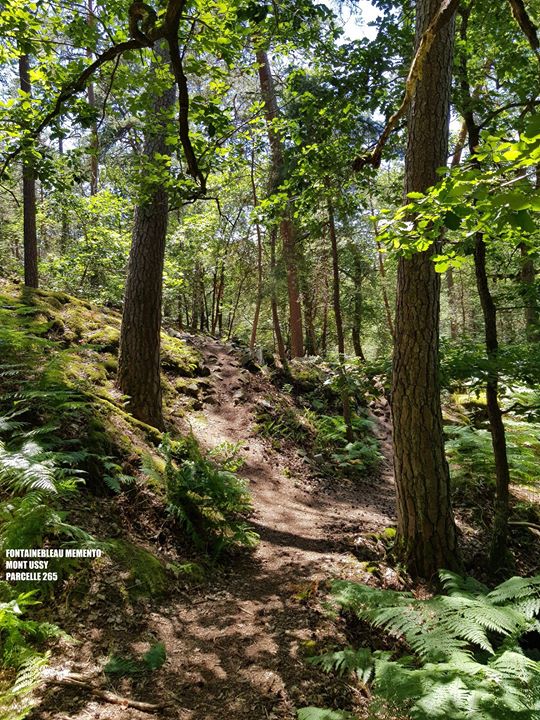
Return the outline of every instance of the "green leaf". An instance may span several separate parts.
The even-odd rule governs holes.
[[[531,233],[536,231],[537,227],[530,214],[527,210],[521,210],[516,213],[517,226],[523,230]]]
[[[461,218],[452,211],[448,211],[445,215],[443,220],[444,224],[448,229],[453,230],[458,230],[461,224]]]
[[[150,670],[154,670],[158,669],[165,663],[166,659],[166,652],[165,647],[163,643],[156,643],[143,655],[143,660]]]

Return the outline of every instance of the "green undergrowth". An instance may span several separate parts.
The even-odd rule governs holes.
[[[224,448],[225,456],[214,453],[214,457],[205,457],[193,437],[175,441],[166,436],[162,446],[162,451],[165,462],[164,479],[168,509],[198,551],[208,555],[215,560],[226,551],[239,547],[252,547],[258,543],[258,536],[247,523],[252,507],[246,482],[232,471],[231,467],[237,467],[236,453]]]
[[[32,708],[28,698],[30,694],[41,682],[42,669],[48,664],[49,654],[46,648],[47,641],[66,635],[56,625],[46,622],[38,622],[26,616],[30,608],[39,603],[35,598],[36,591],[19,591],[5,582],[0,582],[0,715],[3,720],[22,720]]]
[[[514,577],[491,590],[471,578],[462,578],[447,571],[440,571],[440,579],[446,593],[419,600],[412,593],[378,589],[347,581],[335,581],[332,588],[332,601],[337,610],[350,614],[361,623],[384,633],[387,639],[383,649],[366,646],[332,649],[319,656],[308,658],[308,662],[347,681],[355,681],[370,699],[370,717],[407,717],[413,720],[433,720],[437,718],[455,720],[537,720],[540,716],[540,650],[538,646],[540,603],[540,576],[529,578]],[[355,717],[349,711],[306,707],[297,712],[299,720],[343,720]]]
[[[165,646],[161,643],[155,643],[140,657],[128,657],[112,655],[104,667],[103,672],[108,676],[113,678],[130,677],[135,677],[143,675],[147,675],[163,666],[167,658]]]
[[[465,426],[446,426],[445,431],[448,439],[446,445],[453,483],[456,488],[461,489],[473,486],[495,485],[495,468],[490,430]],[[516,484],[532,487],[538,487],[539,480],[538,469],[540,462],[540,423],[533,423],[507,417],[505,423],[507,442],[507,452],[510,470],[511,481]]]
[[[333,472],[342,472],[346,474],[361,474],[375,468],[382,459],[378,442],[373,433],[374,424],[367,416],[366,411],[361,409],[352,417],[353,441],[347,440],[347,430],[343,417],[337,414],[331,415],[322,414],[310,407],[306,408],[298,406],[286,398],[273,398],[259,405],[256,417],[256,429],[262,435],[269,438],[276,449],[280,449],[281,441],[289,441],[301,447],[309,450],[312,456],[316,456],[319,466],[322,459]]]
[[[180,579],[182,583],[202,580],[203,562],[165,561],[154,548],[154,537],[132,537],[127,530],[108,540],[107,524],[118,528],[114,502],[101,503],[100,498],[145,491],[150,494],[153,512],[170,526],[167,508],[183,507],[172,475],[183,472],[180,462],[165,459],[159,447],[164,435],[134,418],[125,410],[124,399],[114,387],[120,320],[117,311],[99,308],[65,294],[27,289],[0,282],[0,554],[9,548],[52,547],[100,547],[116,565],[124,592],[131,597],[164,595]],[[37,592],[28,594],[28,582],[1,588],[0,604],[0,715],[11,720],[24,717],[30,709],[30,691],[35,688],[48,659],[47,640],[61,630],[31,619],[34,602],[62,603],[62,594],[74,581],[83,594],[89,590],[88,562],[65,560],[51,568],[58,573],[58,582],[41,583]],[[192,488],[212,528],[211,540],[201,548],[215,560],[216,549],[251,536],[243,518],[250,502],[239,480],[221,474],[219,466],[200,456],[186,459],[186,467],[194,468],[198,486]],[[168,378],[197,376],[202,370],[202,357],[179,339],[163,336],[163,364]],[[223,482],[224,498],[203,492],[201,483],[209,479]],[[95,524],[92,511],[85,511],[86,497],[90,509],[100,502],[106,514]],[[99,538],[83,526],[85,517],[99,529]],[[151,467],[158,479],[153,483],[141,469]],[[179,533],[179,548],[185,546],[186,526]],[[99,561],[92,565],[99,576]],[[144,524],[137,532],[144,535]],[[238,534],[233,539],[230,527]],[[4,649],[12,647],[9,657]],[[173,557],[182,556],[181,548]]]

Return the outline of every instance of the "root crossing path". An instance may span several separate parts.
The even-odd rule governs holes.
[[[257,404],[270,401],[275,391],[264,377],[242,369],[236,353],[229,345],[194,340],[211,369],[214,390],[203,410],[188,417],[193,434],[207,450],[224,443],[240,443],[245,464],[240,472],[249,482],[255,512],[250,523],[260,536],[260,542],[253,554],[240,562],[206,594],[155,612],[150,624],[168,649],[167,672],[175,676],[177,706],[170,717],[194,720],[292,720],[301,705],[332,704],[355,690],[328,678],[304,661],[309,649],[339,642],[339,624],[324,617],[314,596],[320,583],[337,576],[346,577],[357,571],[358,563],[339,538],[348,531],[370,532],[392,524],[393,492],[389,476],[358,485],[316,479],[301,449],[274,449],[269,441],[257,434],[254,427]]]

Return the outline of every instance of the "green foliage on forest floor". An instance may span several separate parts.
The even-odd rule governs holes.
[[[143,489],[144,479],[140,466],[144,463],[163,470],[167,467],[156,446],[162,441],[161,433],[135,420],[124,410],[122,397],[114,390],[115,354],[118,346],[120,316],[115,311],[99,309],[65,294],[28,290],[2,282],[0,289],[0,356],[4,359],[0,371],[0,553],[9,548],[41,547],[45,542],[60,548],[74,542],[79,546],[98,546],[114,559],[126,579],[120,589],[126,598],[164,594],[178,578],[200,581],[203,567],[195,562],[166,562],[149,548],[125,535],[95,539],[82,527],[84,512],[73,521],[74,508],[85,509],[85,497],[118,495]],[[48,660],[46,640],[60,630],[25,617],[39,600],[35,593],[28,594],[24,583],[0,588],[0,644],[4,653],[0,659],[0,703],[12,709],[10,720],[24,717],[30,708],[29,692],[35,687]],[[164,338],[163,357],[169,373],[185,377],[199,373],[202,358],[178,338]],[[59,597],[64,589],[63,579],[79,567],[80,560],[64,560],[56,568],[60,583],[41,583],[40,595]],[[232,539],[218,521],[218,510],[213,514],[207,496],[199,489],[201,503],[216,524],[211,549]],[[193,445],[190,463],[197,467],[199,480],[206,479],[213,467],[221,480],[220,469],[202,458]],[[167,520],[164,482],[153,488],[153,501]],[[235,450],[225,448],[222,462],[228,467],[235,462]],[[236,531],[254,539],[235,514]],[[238,491],[243,510],[248,507],[247,493]],[[228,508],[226,498],[219,512],[231,509],[231,517],[239,508]],[[80,586],[84,595],[88,588],[84,581]]]
[[[517,720],[536,720],[540,715],[540,655],[537,645],[540,609],[540,576],[529,578],[514,577],[491,590],[471,578],[463,578],[447,571],[440,571],[440,579],[446,594],[418,600],[412,593],[378,589],[347,581],[333,582],[332,597],[336,606],[372,627],[383,630],[396,645],[392,650],[381,650],[364,647],[332,651],[307,660],[312,664],[337,675],[354,677],[360,686],[369,687],[372,698],[370,710],[375,718],[389,710],[419,720],[442,718],[453,720],[506,720],[511,717]],[[343,719],[352,717],[350,713],[310,707],[298,711],[299,720]]]
[[[493,486],[495,482],[495,467],[491,436],[488,429],[472,427],[468,425],[462,426],[448,426],[444,429],[448,438],[446,448],[454,488],[463,490],[469,487]],[[507,450],[511,479],[514,483],[534,487],[538,485],[538,469],[540,462],[540,424],[527,422],[507,417],[505,423],[507,442]]]
[[[281,441],[289,441],[309,450],[311,455],[317,456],[318,461],[322,460],[330,466],[334,472],[361,474],[376,467],[382,459],[378,442],[373,434],[374,424],[367,416],[365,410],[353,415],[351,421],[354,439],[351,443],[347,438],[347,429],[343,416],[322,414],[310,408],[302,408],[284,398],[274,399],[259,405],[256,417],[256,428],[260,434],[270,439],[275,447],[279,449]]]
[[[166,462],[163,475],[169,511],[190,539],[197,550],[208,554],[215,560],[225,551],[239,546],[252,547],[258,543],[258,536],[248,524],[247,518],[251,510],[251,500],[245,481],[229,469],[229,458],[225,460],[225,466],[221,466],[201,453],[199,446],[192,437],[182,441],[171,441],[166,435],[161,449]]]
[[[49,654],[43,649],[43,645],[47,640],[64,635],[58,627],[46,622],[39,622],[24,617],[29,609],[39,603],[35,598],[36,591],[20,592],[4,581],[0,585],[0,713],[3,720],[22,720],[32,708],[28,698],[31,692],[40,684],[42,669],[47,665]]]

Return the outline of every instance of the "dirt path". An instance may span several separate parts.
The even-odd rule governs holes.
[[[149,596],[132,607],[110,603],[106,589],[79,609],[67,608],[59,623],[75,636],[78,645],[65,647],[64,656],[55,657],[55,672],[72,671],[101,678],[105,660],[120,647],[139,656],[154,642],[163,642],[167,650],[167,662],[158,672],[117,682],[111,688],[120,695],[168,705],[158,717],[168,720],[296,720],[296,709],[306,705],[359,709],[366,698],[346,682],[331,678],[305,663],[306,652],[346,645],[345,624],[324,614],[317,591],[320,583],[337,576],[365,580],[369,577],[342,538],[379,530],[393,523],[393,490],[390,471],[360,483],[318,477],[298,448],[276,449],[253,428],[258,404],[278,394],[263,374],[253,374],[240,367],[238,354],[229,346],[195,337],[190,340],[201,351],[210,370],[211,387],[203,408],[185,418],[200,443],[209,450],[225,442],[240,443],[245,464],[240,472],[249,482],[255,510],[250,522],[261,538],[254,552],[245,552],[226,570],[216,570],[209,583],[188,593],[173,591],[161,601]],[[28,720],[149,720],[153,715],[109,703],[73,689],[50,687]],[[379,427],[383,448],[388,439],[384,417]],[[102,501],[111,505],[105,516],[109,524],[115,501]],[[384,407],[375,412],[385,415]]]
[[[331,703],[334,694],[344,690],[304,664],[305,645],[338,632],[335,623],[321,619],[319,611],[306,602],[318,582],[337,575],[348,575],[356,562],[337,540],[341,530],[354,527],[367,532],[390,525],[394,493],[387,478],[379,481],[380,487],[320,484],[313,480],[307,462],[297,453],[282,455],[252,430],[257,401],[272,390],[268,381],[241,368],[232,349],[218,343],[200,345],[211,370],[216,393],[211,404],[205,405],[203,413],[190,415],[189,422],[199,442],[208,449],[225,442],[242,443],[245,465],[240,473],[249,481],[255,509],[252,524],[260,535],[260,543],[252,557],[237,568],[206,597],[196,598],[191,605],[179,604],[154,614],[150,624],[169,649],[168,669],[179,679],[178,700],[184,709],[176,716],[196,720],[255,720],[266,718],[295,719],[295,708],[304,704]]]

